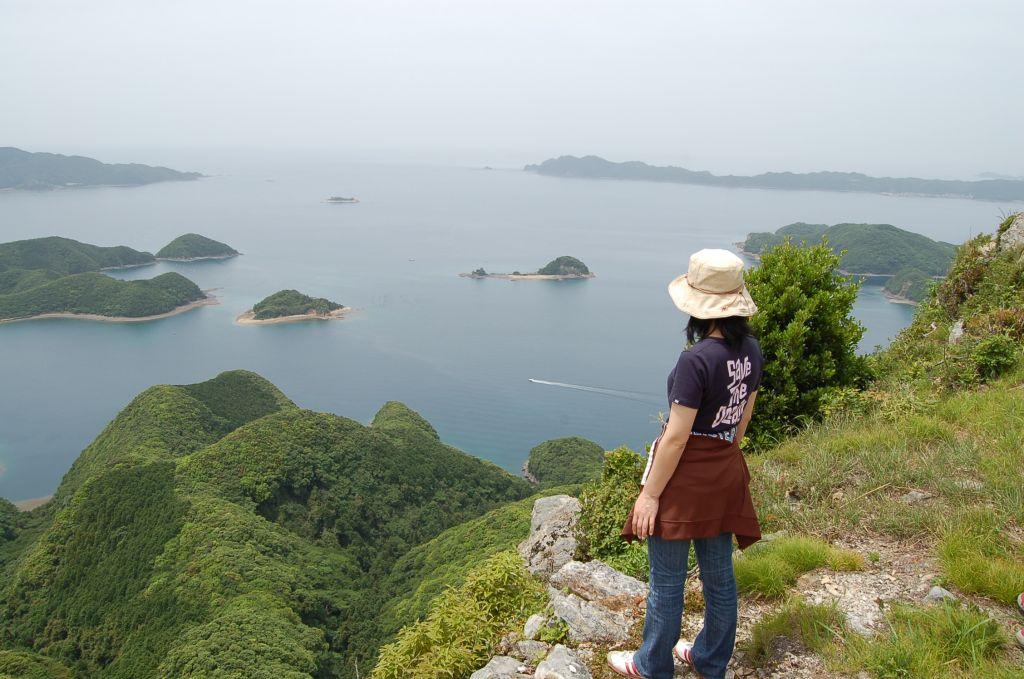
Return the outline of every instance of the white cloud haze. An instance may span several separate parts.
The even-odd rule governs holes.
[[[517,164],[566,153],[594,153],[618,160],[637,159],[724,172],[833,169],[920,176],[969,177],[984,170],[1024,175],[1020,41],[1024,4],[1018,1],[734,1],[608,2],[603,0],[413,1],[96,0],[92,1],[4,0],[0,3],[0,145],[59,152],[111,151],[103,159],[122,160],[128,148],[296,149],[323,148],[361,157]]]

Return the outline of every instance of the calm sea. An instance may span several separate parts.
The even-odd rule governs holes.
[[[216,293],[222,303],[152,323],[128,325],[51,319],[0,326],[0,495],[15,500],[50,494],[77,455],[136,394],[155,383],[194,383],[233,367],[254,370],[271,380],[299,405],[368,422],[385,400],[402,400],[432,421],[445,441],[516,472],[532,446],[553,436],[582,435],[607,446],[639,446],[653,437],[667,373],[682,346],[683,316],[674,309],[664,287],[685,269],[690,252],[705,247],[730,247],[751,230],[772,230],[789,222],[887,222],[954,243],[995,226],[1002,205],[972,201],[811,192],[741,190],[649,183],[556,179],[511,170],[354,164],[317,158],[267,157],[245,161],[211,158],[176,165],[215,175],[197,182],[39,193],[0,193],[0,241],[60,234],[87,242],[155,251],[181,232],[198,232],[229,243],[245,255],[229,261],[156,265],[116,274],[130,279],[176,270]],[[359,311],[343,322],[237,327],[232,319],[264,296],[285,287],[355,306]],[[563,253],[579,257],[598,274],[593,280],[564,282],[462,279],[456,274],[482,266],[491,271],[532,270]],[[913,308],[885,302],[877,285],[863,290],[856,312],[869,329],[861,349],[883,344],[909,321]],[[619,394],[531,383],[529,378],[628,393]],[[324,204],[329,195],[358,195],[358,205]]]

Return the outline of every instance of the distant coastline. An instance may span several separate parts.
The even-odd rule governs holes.
[[[523,167],[525,171],[548,176],[574,178],[624,180],[703,185],[730,188],[743,188],[773,190],[823,191],[867,193],[895,196],[915,196],[996,201],[1024,201],[1024,181],[1013,179],[987,179],[971,181],[906,177],[874,177],[856,172],[821,171],[804,173],[784,172],[769,172],[756,175],[716,175],[707,171],[698,171],[676,166],[657,166],[638,161],[615,162],[593,155],[581,157],[566,155]]]
[[[185,263],[208,260],[221,260],[230,259],[238,256],[242,253],[233,253],[235,254],[214,255],[178,258],[172,257],[156,257],[154,261],[163,261]]]
[[[205,297],[177,307],[165,313],[136,317],[116,316],[106,316],[99,314],[86,314],[67,312],[53,312],[18,318],[0,319],[0,324],[47,319],[69,319],[118,323],[128,323],[147,322],[170,317],[204,306],[216,305],[220,303],[219,299],[211,294],[212,290],[204,291]]]
[[[560,280],[583,279],[595,278],[595,274],[591,273],[583,274],[566,274],[512,273],[494,273],[478,274],[471,272],[458,274],[462,277],[478,279],[530,280]]]
[[[340,320],[353,310],[351,307],[343,307],[323,314],[314,311],[304,314],[299,314],[263,319],[256,319],[254,310],[250,310],[236,317],[235,322],[238,325],[266,325],[307,321],[318,320]]]

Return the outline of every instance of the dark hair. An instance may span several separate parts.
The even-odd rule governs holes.
[[[754,335],[748,324],[748,318],[741,316],[733,316],[715,319],[702,319],[691,316],[687,325],[686,331],[687,341],[692,344],[703,339],[716,329],[720,331],[730,348],[736,349],[740,347],[747,336]]]

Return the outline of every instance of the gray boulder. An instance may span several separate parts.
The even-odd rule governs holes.
[[[533,640],[523,640],[516,643],[513,647],[512,654],[517,658],[531,665],[534,665],[548,654],[551,646],[545,642]]]
[[[541,629],[547,625],[547,618],[540,614],[532,614],[527,620],[524,626],[523,634],[523,638],[527,640],[536,640],[540,629]]]
[[[504,656],[495,656],[482,668],[478,670],[471,675],[470,679],[517,679],[524,674],[520,670],[526,670],[521,661],[515,658]]]
[[[956,601],[957,597],[951,592],[939,586],[933,586],[926,595],[923,600],[926,603],[938,603],[945,600]]]
[[[964,323],[963,319],[957,319],[951,328],[948,339],[948,343],[953,344],[957,343],[963,338],[964,332]]]
[[[999,250],[1005,250],[1024,244],[1024,212],[1017,213],[1007,229],[998,236]]]
[[[631,604],[636,605],[647,596],[647,584],[618,571],[598,560],[588,562],[570,561],[553,574],[550,581],[553,586],[568,590],[588,601],[600,603],[610,608],[618,609]]]
[[[544,661],[539,664],[534,675],[534,679],[592,679],[592,675],[588,667],[581,661],[575,652],[563,645],[559,644],[555,646]]]
[[[518,545],[518,551],[526,563],[528,570],[542,579],[546,579],[571,559],[577,548],[577,542],[573,535],[573,531],[580,512],[580,504],[577,499],[567,495],[556,495],[539,499],[535,502],[531,519],[531,535]]]
[[[589,642],[596,643],[621,643],[627,640],[635,618],[623,611],[614,611],[593,602],[588,601],[572,593],[566,594],[549,587],[548,591],[553,613],[567,624],[569,640],[575,643]]]

